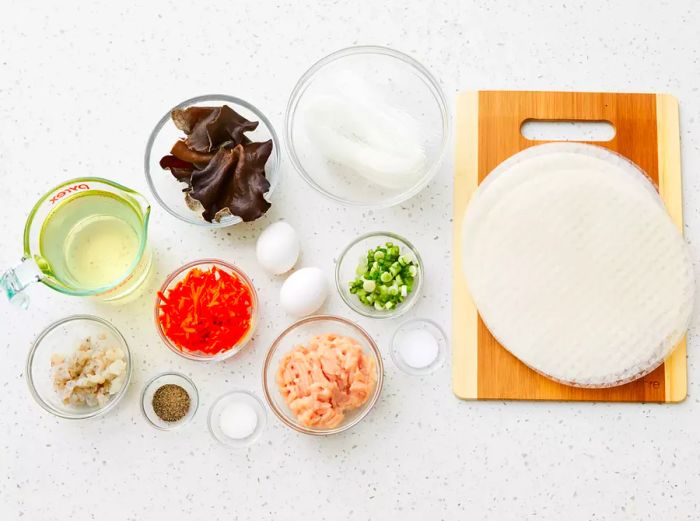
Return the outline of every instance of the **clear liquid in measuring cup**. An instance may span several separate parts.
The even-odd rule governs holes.
[[[80,289],[87,290],[113,285],[129,273],[138,255],[141,241],[139,232],[143,227],[140,216],[129,202],[108,192],[94,191],[73,197],[61,203],[49,213],[43,225],[40,236],[40,253],[52,275],[63,283]]]

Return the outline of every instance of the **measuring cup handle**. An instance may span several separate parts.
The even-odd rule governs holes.
[[[24,290],[31,284],[41,280],[41,273],[35,262],[29,258],[24,258],[20,264],[4,272],[0,277],[0,288],[2,288],[10,302],[26,310],[29,303],[29,297]]]

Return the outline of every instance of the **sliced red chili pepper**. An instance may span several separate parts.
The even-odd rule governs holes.
[[[165,335],[180,349],[214,355],[232,348],[250,330],[252,314],[252,296],[250,288],[235,275],[215,266],[205,272],[198,268],[193,268],[174,286],[167,291],[167,296],[159,292],[160,303],[159,323]]]

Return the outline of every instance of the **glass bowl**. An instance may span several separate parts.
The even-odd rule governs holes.
[[[215,439],[221,443],[228,446],[238,448],[243,448],[251,445],[257,441],[264,430],[267,422],[267,416],[265,408],[261,400],[253,394],[244,390],[233,390],[219,397],[212,405],[209,411],[208,418],[208,427],[210,432]],[[240,438],[235,438],[228,435],[220,428],[220,419],[227,406],[233,404],[245,404],[255,413],[257,422],[254,430],[249,434]]]
[[[424,276],[424,270],[421,258],[416,248],[406,239],[394,233],[382,231],[363,234],[350,243],[341,253],[336,263],[335,277],[336,287],[342,299],[352,310],[366,317],[383,319],[399,317],[405,313],[414,305],[418,298],[421,289]],[[357,267],[364,261],[369,250],[383,245],[388,242],[392,242],[400,247],[401,255],[410,254],[417,262],[418,272],[414,280],[413,290],[407,296],[404,301],[391,310],[378,310],[362,303],[355,294],[350,293],[349,283],[357,278]]]
[[[59,417],[67,419],[82,419],[95,417],[104,414],[113,408],[125,394],[131,378],[132,368],[130,351],[126,341],[120,332],[106,320],[90,315],[73,315],[52,323],[38,336],[29,352],[25,371],[30,392],[38,404],[47,411]],[[53,387],[51,364],[51,357],[55,354],[67,355],[73,352],[87,336],[96,337],[102,334],[107,335],[107,339],[120,347],[125,355],[126,365],[124,381],[120,390],[104,405],[92,407],[87,406],[81,407],[65,405]]]
[[[417,318],[406,321],[397,328],[392,337],[391,344],[391,356],[394,363],[400,370],[410,375],[419,376],[431,374],[442,366],[445,359],[447,348],[447,343],[445,333],[439,325],[431,320],[423,318]],[[401,342],[406,334],[416,330],[425,332],[432,336],[437,347],[437,351],[434,359],[430,363],[419,366],[415,366],[407,363],[401,352]]]
[[[193,381],[183,374],[174,372],[164,372],[150,379],[145,385],[141,394],[141,409],[147,421],[154,427],[160,430],[172,430],[180,428],[189,423],[197,412],[199,404],[199,398],[197,389]],[[186,415],[181,420],[170,422],[161,419],[156,413],[153,407],[153,397],[156,391],[161,387],[170,384],[177,385],[185,389],[190,398],[190,407]]]
[[[241,218],[233,215],[224,217],[218,222],[208,222],[197,212],[192,210],[187,206],[183,192],[184,184],[176,180],[169,171],[161,168],[159,162],[162,157],[169,154],[172,147],[185,134],[173,124],[170,114],[172,110],[197,106],[228,105],[237,112],[250,121],[258,121],[259,124],[255,131],[245,133],[253,142],[273,140],[273,150],[265,166],[266,177],[270,183],[270,188],[265,197],[268,203],[279,182],[279,166],[281,162],[280,142],[275,131],[267,117],[253,105],[241,99],[226,95],[216,94],[195,97],[181,102],[168,111],[159,121],[151,133],[146,148],[144,163],[145,173],[148,184],[156,200],[166,211],[177,218],[189,223],[211,228],[222,228],[242,222]]]
[[[291,161],[304,180],[323,195],[337,202],[353,206],[382,208],[396,205],[412,197],[422,190],[438,172],[449,143],[450,121],[445,97],[439,84],[426,68],[409,56],[389,48],[374,46],[358,46],[339,50],[316,62],[301,77],[291,94],[285,115],[285,137]],[[320,96],[335,95],[346,96],[350,92],[355,93],[365,88],[384,105],[393,109],[396,113],[414,120],[425,151],[425,161],[413,184],[407,187],[387,188],[376,185],[340,164],[328,159],[321,151],[317,142],[308,137],[305,129],[307,108]],[[349,97],[346,102],[355,103]]]
[[[244,272],[235,266],[224,261],[215,259],[202,259],[185,264],[176,270],[168,276],[161,287],[159,292],[167,296],[167,292],[186,276],[189,271],[196,267],[205,272],[214,266],[235,276],[249,288],[252,297],[251,322],[248,332],[234,345],[225,351],[213,355],[182,349],[167,337],[160,324],[159,318],[161,298],[156,294],[154,310],[154,317],[156,328],[161,338],[168,348],[175,353],[190,360],[201,361],[220,361],[230,358],[242,350],[251,339],[257,326],[258,318],[258,297],[253,283]]]
[[[287,426],[301,433],[313,435],[328,435],[343,432],[351,428],[361,421],[371,410],[379,398],[383,384],[383,362],[378,346],[365,330],[355,323],[342,317],[330,315],[316,315],[299,320],[283,331],[272,344],[264,361],[263,374],[263,387],[266,400],[275,415]],[[347,412],[343,421],[338,427],[326,429],[303,426],[288,407],[277,386],[276,375],[282,357],[297,345],[307,343],[310,338],[325,333],[333,333],[354,338],[359,342],[364,352],[374,360],[377,380],[372,395],[361,407]]]

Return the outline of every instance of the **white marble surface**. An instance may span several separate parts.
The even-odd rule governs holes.
[[[270,340],[289,322],[276,305],[281,278],[268,278],[254,263],[253,242],[264,225],[284,216],[303,234],[303,265],[320,265],[330,275],[338,249],[362,230],[389,228],[413,238],[425,258],[428,290],[410,315],[432,317],[449,331],[450,160],[427,190],[401,207],[372,212],[336,207],[307,188],[285,159],[283,182],[270,215],[255,224],[210,233],[182,224],[155,206],[151,231],[159,262],[153,282],[134,305],[116,307],[67,298],[35,286],[30,311],[22,312],[0,302],[0,520],[282,519],[287,520],[396,519],[413,520],[492,519],[501,521],[531,519],[697,519],[700,480],[700,450],[698,338],[692,329],[689,347],[690,396],[682,405],[458,402],[451,393],[448,367],[422,380],[405,376],[392,365],[386,347],[393,325],[359,319],[383,345],[387,377],[382,400],[366,420],[348,434],[322,439],[294,434],[272,417],[260,444],[238,453],[218,445],[206,430],[206,410],[217,396],[235,386],[261,393],[261,363]],[[373,43],[396,47],[423,62],[440,80],[451,101],[459,88],[620,90],[670,92],[680,97],[687,236],[697,260],[700,235],[700,139],[698,132],[700,105],[700,8],[695,1],[544,2],[436,1],[373,2],[259,1],[32,2],[5,0],[0,17],[0,169],[3,181],[0,209],[0,266],[9,266],[19,259],[24,217],[36,198],[52,184],[70,177],[100,174],[147,192],[141,160],[150,129],[169,106],[192,95],[221,92],[243,97],[261,107],[280,131],[288,95],[299,75],[317,58],[344,46]],[[136,364],[130,392],[114,412],[95,421],[64,422],[42,411],[29,397],[24,375],[25,354],[38,331],[56,318],[75,312],[95,313],[112,321],[131,342]],[[153,287],[179,264],[203,256],[219,256],[238,263],[251,274],[262,297],[262,324],[253,344],[242,356],[219,365],[202,365],[175,357],[159,342],[152,321]],[[137,403],[144,380],[168,368],[190,374],[201,390],[201,410],[187,430],[161,433],[146,425]],[[351,315],[335,294],[324,310]]]

